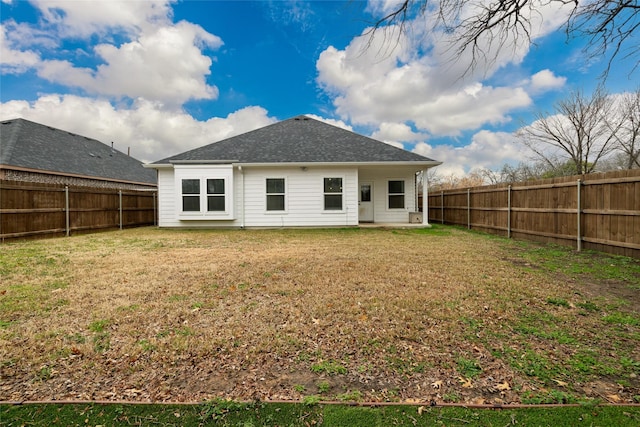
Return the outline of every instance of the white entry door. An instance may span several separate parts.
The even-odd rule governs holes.
[[[359,209],[359,222],[374,222],[373,196],[373,188],[372,183],[368,182],[360,182]]]

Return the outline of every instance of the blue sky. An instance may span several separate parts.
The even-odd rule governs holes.
[[[551,109],[553,102],[580,88],[589,93],[596,85],[606,59],[586,61],[580,39],[567,41],[561,25],[567,11],[553,5],[540,8],[532,34],[535,46],[525,42],[497,55],[494,62],[482,64],[465,74],[467,56],[452,62],[447,46],[447,34],[430,31],[418,16],[404,35],[379,33],[373,39],[361,36],[375,20],[389,11],[396,1],[183,1],[149,0],[137,1],[1,0],[0,63],[0,119],[24,118],[101,140],[125,152],[130,146],[132,155],[144,161],[153,161],[300,114],[307,114],[444,162],[438,169],[441,175],[461,175],[477,168],[499,169],[503,164],[525,161],[531,156],[516,140],[512,132],[531,122],[534,111]],[[617,61],[606,84],[612,94],[637,89],[639,72],[630,75],[632,59]]]

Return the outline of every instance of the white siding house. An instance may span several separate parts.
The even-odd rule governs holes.
[[[440,163],[430,159],[304,116],[294,118],[174,156],[145,166],[158,169],[159,227],[205,228],[224,227],[283,227],[356,226],[362,222],[391,223],[409,223],[409,213],[417,210],[416,175]],[[423,223],[428,223],[424,214]]]

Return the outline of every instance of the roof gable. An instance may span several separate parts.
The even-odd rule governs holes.
[[[223,161],[239,163],[356,163],[404,162],[427,162],[440,163],[426,157],[398,148],[377,140],[304,116],[298,116],[268,126],[198,148],[156,162],[153,164],[163,164],[185,162],[202,162]]]
[[[15,119],[0,122],[0,165],[10,166],[41,171],[137,183],[156,184],[156,174],[154,170],[145,169],[140,161],[116,150],[97,140],[75,134],[23,119]]]

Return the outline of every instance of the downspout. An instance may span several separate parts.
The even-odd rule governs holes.
[[[245,202],[244,204],[245,198],[245,187],[244,172],[241,165],[240,166],[239,164],[238,169],[241,175],[241,223],[240,227],[243,228],[245,227]]]

